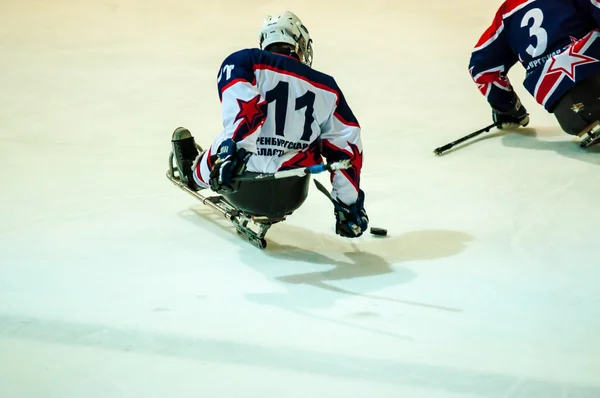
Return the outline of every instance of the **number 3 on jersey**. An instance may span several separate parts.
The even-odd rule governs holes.
[[[536,46],[530,45],[526,48],[526,52],[534,58],[543,55],[546,50],[548,42],[548,38],[547,31],[541,27],[544,17],[542,10],[538,8],[535,8],[528,11],[524,16],[521,22],[521,27],[529,27],[529,33],[530,37],[536,37],[537,42]],[[532,23],[530,26],[530,20]]]
[[[267,92],[265,98],[268,103],[275,102],[275,131],[277,136],[284,136],[284,131],[288,108],[289,83],[282,81],[280,81],[273,89]],[[311,126],[314,120],[314,105],[316,94],[308,90],[305,94],[297,98],[295,102],[295,110],[298,111],[306,107],[303,134],[300,140],[303,141],[309,141],[312,134]]]

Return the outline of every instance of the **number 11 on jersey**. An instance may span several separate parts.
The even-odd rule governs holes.
[[[265,98],[268,104],[275,102],[275,131],[277,136],[284,136],[284,132],[288,109],[289,83],[281,81],[275,87],[267,92]],[[295,110],[297,111],[306,108],[305,115],[305,119],[303,133],[300,141],[309,141],[312,134],[311,126],[314,121],[314,104],[316,96],[313,91],[307,91],[306,93],[295,100]]]

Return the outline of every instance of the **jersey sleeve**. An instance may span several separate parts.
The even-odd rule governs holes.
[[[581,10],[585,12],[589,12],[589,14],[595,22],[600,29],[600,0],[575,0],[575,2]]]
[[[328,162],[333,162],[350,159],[351,163],[351,167],[344,170],[337,170],[331,173],[332,193],[332,197],[348,205],[355,203],[358,197],[358,192],[360,188],[360,178],[363,160],[363,152],[361,138],[361,128],[358,122],[347,103],[342,93],[339,90],[339,97],[334,112],[322,127],[321,132],[322,155],[326,158]]]
[[[514,90],[508,78],[507,74],[510,69],[518,60],[517,56],[513,53],[510,47],[507,36],[504,30],[504,23],[501,10],[499,10],[496,15],[492,24],[483,34],[473,50],[471,56],[469,64],[469,71],[473,80],[477,85],[481,93],[486,97],[489,104],[494,108],[500,111],[509,111],[512,107],[514,103]]]
[[[238,148],[243,148],[252,153],[256,153],[256,142],[267,116],[267,104],[264,98],[259,93],[256,83],[251,55],[246,49],[228,56],[222,64],[217,79],[218,91],[221,102],[223,126],[224,130],[223,139],[231,139],[236,142]]]

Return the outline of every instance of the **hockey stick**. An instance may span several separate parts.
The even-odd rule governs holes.
[[[238,181],[267,180],[274,179],[279,179],[293,177],[302,177],[308,174],[317,174],[326,171],[332,171],[350,168],[351,164],[349,159],[327,164],[320,164],[312,166],[281,171],[271,173],[246,176],[235,177],[233,180]]]
[[[317,179],[313,180],[318,190],[321,192],[336,206],[336,202],[332,197],[330,193],[322,183],[321,184]],[[370,232],[372,235],[385,236],[387,235],[387,230],[383,228],[377,227],[370,227]]]
[[[329,192],[319,181],[315,179],[314,182],[318,190],[324,194],[332,203],[335,207],[337,204],[335,200],[334,200]],[[352,228],[356,234],[360,233],[360,228],[355,225]]]
[[[315,179],[314,182],[318,190],[324,194],[334,205],[336,204],[330,193],[325,187],[325,186]]]
[[[444,152],[450,149],[456,145],[479,135],[485,132],[489,131],[493,128],[498,126],[500,123],[493,123],[493,124],[472,133],[457,140],[435,149],[434,152],[436,155],[440,155]]]

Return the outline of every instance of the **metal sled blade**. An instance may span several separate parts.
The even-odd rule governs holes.
[[[225,204],[222,200],[222,196],[212,196],[204,195],[199,191],[192,190],[185,184],[181,180],[175,173],[180,174],[173,163],[173,152],[171,152],[169,158],[169,168],[166,174],[167,178],[176,186],[194,197],[200,201],[205,205],[222,214],[226,219],[232,220],[239,214],[238,210],[231,206],[220,206]]]
[[[587,148],[600,142],[600,121],[596,121],[578,134],[579,137],[587,136],[580,142],[580,147]]]
[[[171,152],[169,158],[169,167],[166,174],[167,178],[176,186],[197,199],[203,204],[223,215],[227,219],[235,226],[238,235],[244,238],[250,243],[260,249],[266,249],[267,243],[264,238],[267,232],[273,224],[286,220],[285,218],[277,219],[270,219],[266,217],[254,216],[249,215],[242,212],[226,201],[224,197],[220,195],[212,196],[205,195],[188,187],[180,178],[180,174],[173,162],[174,158],[173,152]],[[258,231],[251,230],[249,223],[256,224]]]

